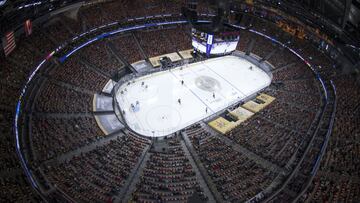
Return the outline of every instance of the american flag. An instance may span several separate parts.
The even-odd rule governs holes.
[[[5,56],[7,56],[15,49],[16,45],[14,34],[14,32],[12,31],[10,32],[9,32],[3,37],[2,42],[4,50]]]

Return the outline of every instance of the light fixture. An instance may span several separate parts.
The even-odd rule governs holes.
[[[8,0],[0,0],[0,6],[3,6],[6,2]]]

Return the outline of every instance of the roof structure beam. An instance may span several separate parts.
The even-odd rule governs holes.
[[[347,21],[348,21],[350,10],[352,2],[352,0],[346,0],[345,5],[344,15],[342,21],[343,19],[342,23],[342,27],[344,30]]]

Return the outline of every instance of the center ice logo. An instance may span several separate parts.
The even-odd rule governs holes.
[[[200,76],[195,79],[195,83],[197,87],[205,91],[211,92],[215,92],[221,89],[221,86],[219,81],[209,76]]]

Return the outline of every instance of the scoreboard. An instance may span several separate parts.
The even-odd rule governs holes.
[[[206,54],[207,57],[210,57],[212,55],[223,55],[228,54],[234,51],[235,51],[236,48],[240,38],[239,36],[239,32],[235,31],[231,32],[213,33],[208,33],[192,28],[192,45],[194,49],[195,50],[201,53]]]

